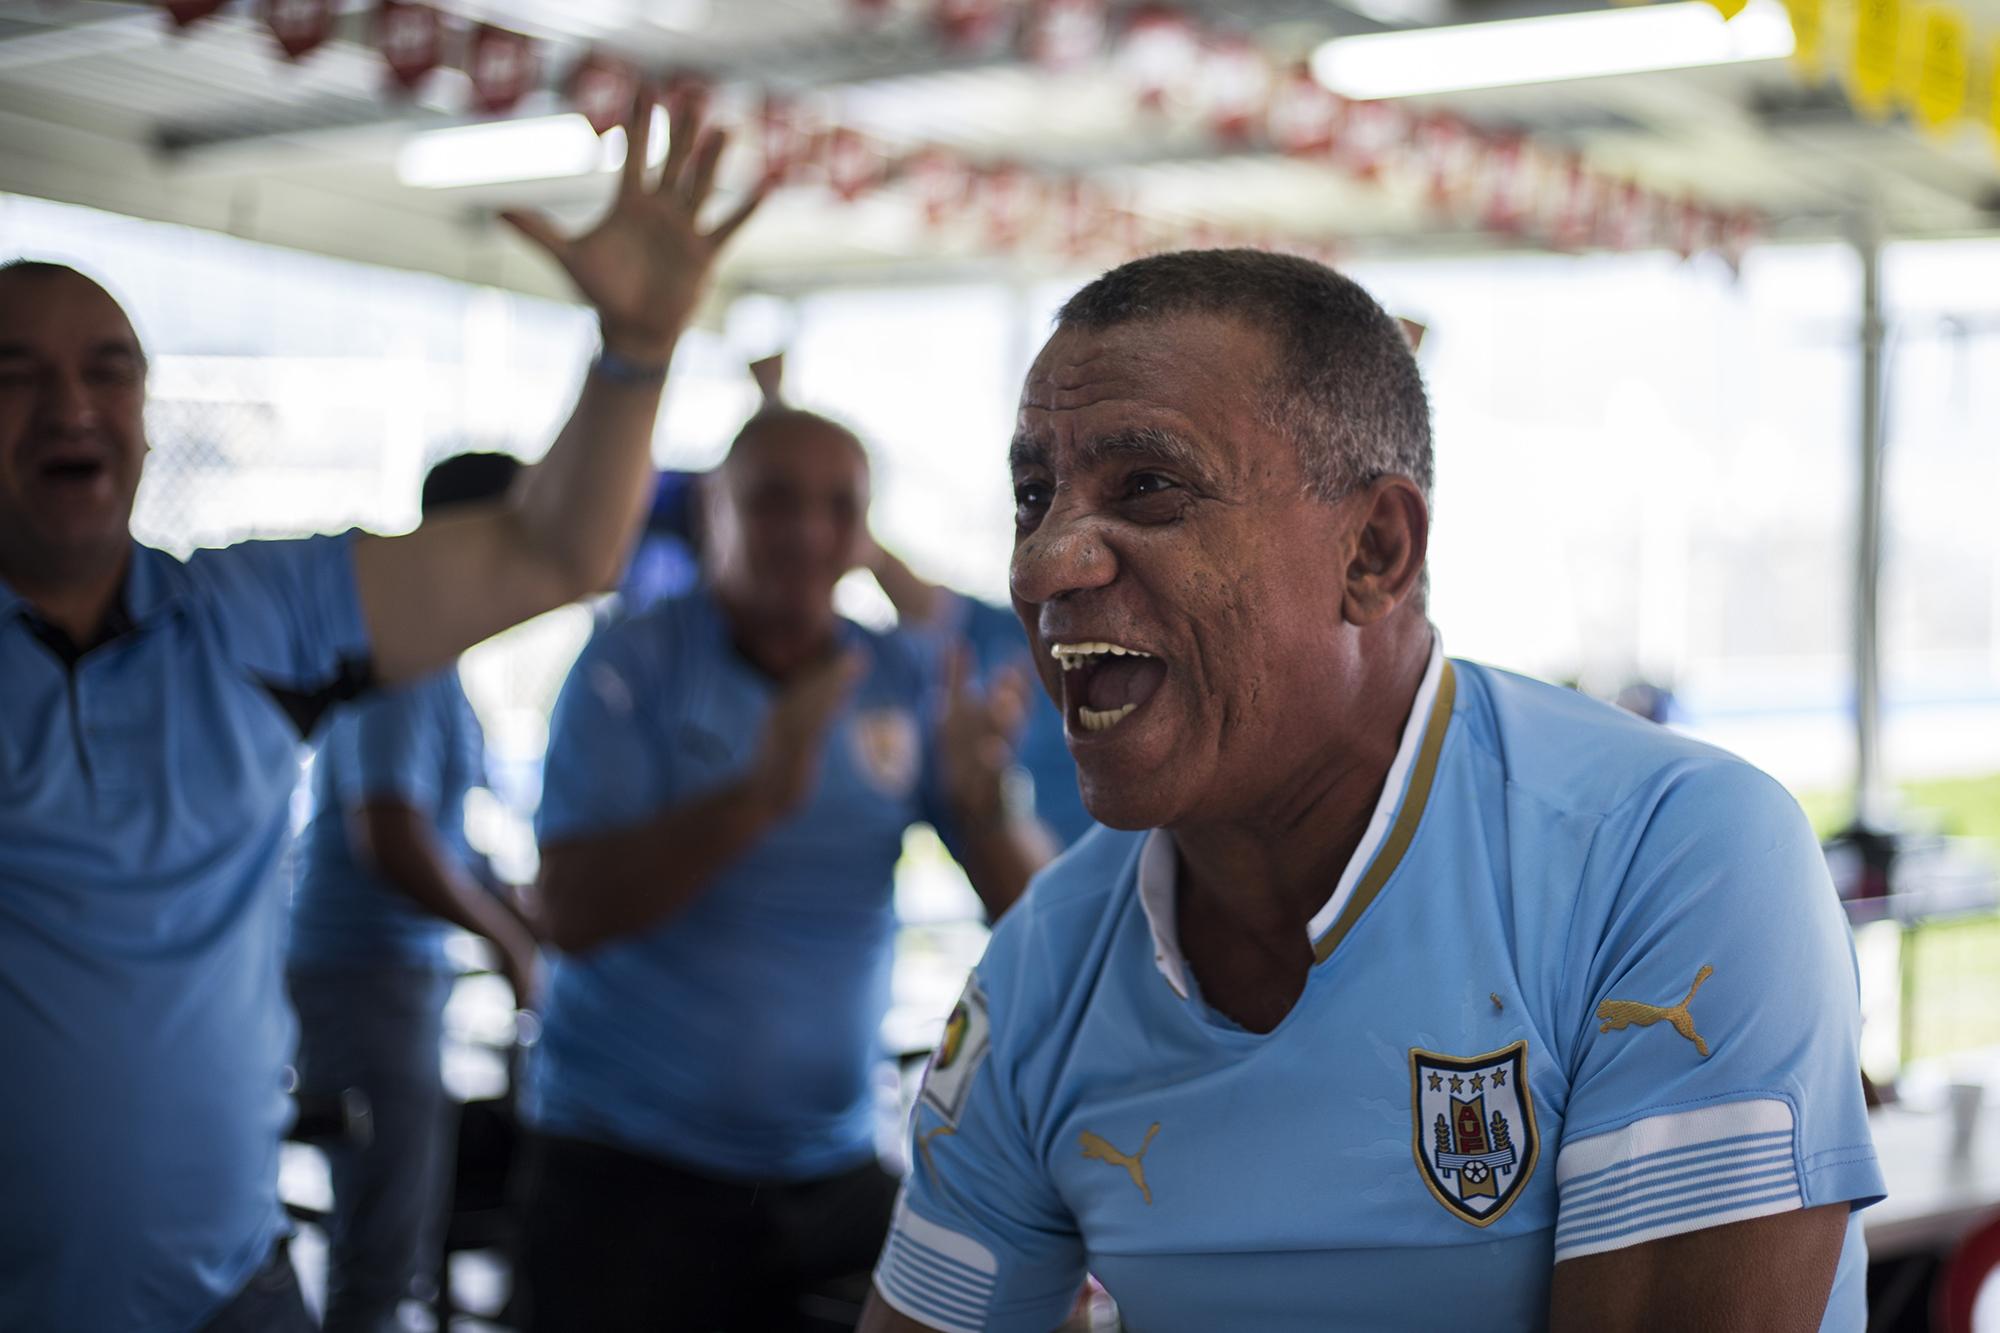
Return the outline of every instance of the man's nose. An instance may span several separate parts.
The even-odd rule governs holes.
[[[1077,512],[1073,505],[1059,498],[1035,529],[1017,542],[1012,561],[1010,581],[1013,595],[1022,602],[1039,604],[1076,591],[1105,586],[1117,576],[1117,560],[1105,538],[1105,521],[1099,516]]]
[[[57,369],[49,372],[42,378],[41,391],[37,398],[37,423],[43,430],[63,435],[85,434],[96,427],[99,418],[96,403],[82,375],[73,371]]]

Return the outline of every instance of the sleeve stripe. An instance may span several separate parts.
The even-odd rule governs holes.
[[[1616,1174],[1638,1168],[1648,1171],[1683,1167],[1749,1152],[1761,1152],[1780,1147],[1789,1153],[1791,1132],[1787,1129],[1763,1134],[1741,1135],[1623,1158],[1599,1169],[1558,1180],[1560,1187],[1566,1196],[1578,1190],[1593,1190],[1607,1183],[1615,1183]]]
[[[1557,1262],[1624,1247],[1687,1232],[1794,1210],[1804,1205],[1796,1186],[1782,1191],[1737,1201],[1736,1205],[1721,1211],[1703,1210],[1654,1219],[1627,1229],[1558,1239],[1555,1257]]]
[[[892,1270],[886,1268],[877,1276],[879,1280],[892,1287],[920,1313],[923,1323],[951,1320],[970,1323],[974,1328],[982,1324],[987,1303],[963,1300],[938,1291],[924,1282],[921,1276],[902,1269]]]
[[[1741,1138],[1782,1132],[1789,1137],[1795,1125],[1788,1103],[1772,1098],[1758,1098],[1649,1117],[1607,1133],[1593,1135],[1563,1146],[1557,1165],[1557,1183],[1566,1190],[1573,1180],[1616,1166],[1677,1149],[1718,1147]]]
[[[1693,1189],[1718,1187],[1727,1181],[1774,1173],[1794,1177],[1796,1172],[1788,1149],[1719,1160],[1702,1168],[1665,1174],[1657,1170],[1636,1170],[1631,1176],[1607,1182],[1586,1192],[1563,1192],[1562,1201],[1565,1217],[1620,1207],[1642,1199],[1661,1197]]]
[[[975,1239],[927,1220],[909,1209],[900,1199],[893,1224],[874,1278],[885,1300],[904,1315],[948,1333],[976,1333],[985,1324],[997,1284],[998,1262],[988,1248]]]
[[[995,1286],[993,1279],[974,1275],[903,1237],[899,1237],[897,1268],[907,1274],[919,1277],[946,1296],[976,1302],[989,1297]]]
[[[971,1269],[990,1280],[998,1273],[998,1262],[990,1250],[977,1240],[931,1221],[911,1209],[905,1195],[898,1200],[892,1227],[892,1234],[903,1236],[946,1258]]]
[[[1613,1220],[1684,1206],[1697,1199],[1722,1198],[1784,1186],[1797,1189],[1796,1173],[1787,1164],[1761,1170],[1698,1180],[1672,1188],[1605,1200],[1587,1208],[1562,1208],[1560,1231],[1584,1231],[1610,1224]]]
[[[1559,1261],[1803,1206],[1803,1189],[1794,1155],[1792,1111],[1787,1102],[1763,1098],[1655,1116],[1565,1145],[1557,1162],[1559,1198],[1555,1251]]]
[[[905,1293],[879,1269],[874,1278],[876,1289],[886,1303],[905,1316],[940,1333],[982,1333],[979,1322],[963,1323],[949,1316],[939,1313],[914,1297]]]

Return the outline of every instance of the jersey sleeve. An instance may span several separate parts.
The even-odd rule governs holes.
[[[1076,1225],[1032,1147],[1018,1051],[1034,1040],[1035,1017],[1011,1002],[1021,993],[1008,962],[1033,910],[1025,905],[1012,912],[947,1023],[946,1033],[925,1075],[913,1120],[913,1160],[874,1279],[881,1298],[904,1315],[943,1333],[1047,1333],[1065,1320],[1085,1277],[1085,1254]]]
[[[1569,1018],[1572,1080],[1558,1162],[1557,1262],[1728,1223],[1834,1202],[1865,1206],[1884,1194],[1866,1118],[1858,1059],[1858,988],[1851,943],[1820,850],[1798,806],[1778,784],[1746,765],[1730,761],[1696,766],[1674,778],[1640,813],[1601,826],[1587,878],[1614,887],[1608,903],[1578,911],[1597,926],[1589,946],[1572,939],[1573,974],[1585,979]]]
[[[443,799],[451,738],[448,719],[440,715],[430,680],[384,691],[357,706],[350,729],[352,752],[338,770],[338,797],[350,809],[374,800],[396,799],[428,814]]]
[[[243,542],[221,549],[196,552],[187,563],[190,575],[203,590],[229,650],[246,670],[284,703],[303,732],[309,732],[331,703],[358,694],[369,677],[371,654],[351,554],[353,533],[296,540]]]
[[[542,800],[536,818],[537,835],[545,842],[593,835],[640,823],[670,799],[670,762],[666,747],[658,744],[640,706],[656,685],[633,652],[626,652],[616,625],[593,638],[574,664],[557,698],[545,760]]]

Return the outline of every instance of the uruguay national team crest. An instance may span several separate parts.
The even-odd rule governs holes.
[[[853,718],[852,733],[855,757],[862,776],[883,796],[899,800],[908,795],[917,780],[921,759],[921,737],[916,717],[906,709],[894,707],[877,707],[858,711]]]
[[[945,1031],[926,1071],[920,1093],[921,1100],[932,1107],[949,1125],[956,1126],[965,1105],[973,1078],[988,1053],[990,1032],[986,998],[975,977],[969,980],[964,993],[948,1018]]]
[[[1518,1197],[1537,1164],[1540,1144],[1527,1076],[1525,1039],[1501,1050],[1470,1057],[1451,1057],[1416,1048],[1410,1049],[1414,1156],[1430,1192],[1451,1212],[1472,1225],[1485,1227],[1503,1215]]]

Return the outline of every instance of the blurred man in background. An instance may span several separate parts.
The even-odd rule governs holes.
[[[860,556],[868,499],[868,460],[854,435],[813,413],[775,407],[752,418],[704,486],[705,586],[602,629],[573,667],[554,714],[539,825],[543,856],[539,898],[556,956],[528,1111],[542,1137],[539,1170],[529,1194],[523,1278],[537,1330],[781,1329],[793,1326],[802,1293],[868,1267],[886,1229],[895,1184],[876,1161],[878,1034],[887,1004],[894,925],[892,874],[909,824],[933,823],[997,918],[1047,856],[1046,836],[1003,797],[1019,697],[978,695],[956,678],[940,718],[934,652],[904,635],[870,633],[834,613],[833,588]]]
[[[0,706],[0,1212],[0,1328],[79,1332],[140,1329],[289,1330],[310,1328],[284,1248],[287,1225],[276,1191],[279,1141],[292,1112],[283,1085],[293,1025],[282,991],[284,899],[277,875],[300,744],[333,703],[366,687],[418,680],[494,632],[611,583],[647,500],[651,439],[669,356],[702,297],[716,255],[757,197],[710,232],[697,227],[722,145],[691,108],[673,117],[672,141],[657,185],[646,180],[651,98],[641,98],[627,127],[630,152],[611,209],[590,233],[570,239],[534,215],[511,220],[559,261],[598,316],[604,343],[572,415],[545,457],[498,503],[468,507],[395,539],[360,535],[246,543],[180,561],[133,542],[129,522],[144,453],[145,354],[124,311],[97,283],[56,264],[0,268]]]
[[[465,838],[465,797],[484,780],[484,736],[452,666],[412,683],[378,692],[335,715],[312,769],[315,812],[303,838],[292,917],[288,983],[300,1024],[299,1065],[301,1099],[334,1098],[353,1088],[368,1098],[370,1134],[365,1144],[336,1143],[327,1148],[333,1189],[324,1329],[329,1333],[396,1333],[398,1307],[416,1277],[436,1273],[454,1122],[439,1066],[443,1011],[457,973],[445,945],[454,926],[487,940],[521,1007],[534,1003],[537,941],[506,893],[490,890],[491,871]],[[502,454],[463,454],[442,461],[427,475],[421,500],[424,519],[501,499],[515,482],[519,461]]]

